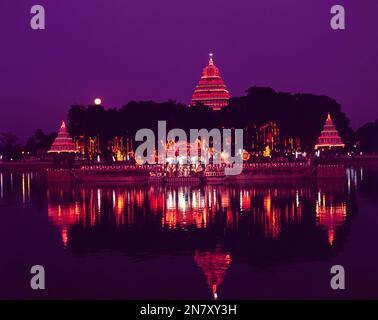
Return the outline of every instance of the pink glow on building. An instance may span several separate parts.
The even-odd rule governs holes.
[[[201,78],[196,88],[192,97],[191,105],[193,106],[198,104],[202,104],[206,106],[210,107],[214,110],[220,110],[229,104],[230,94],[221,76],[218,68],[214,65],[213,56],[211,53],[209,63],[203,70]]]

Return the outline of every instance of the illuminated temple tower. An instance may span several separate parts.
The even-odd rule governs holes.
[[[345,146],[331,118],[331,116],[329,112],[323,129],[319,137],[315,146],[315,149],[328,148],[339,147],[344,148]]]
[[[63,120],[57,136],[52,145],[51,148],[48,152],[49,153],[75,153],[78,151],[73,141],[70,137],[64,121]]]
[[[192,97],[191,105],[202,104],[212,108],[214,110],[220,110],[229,104],[230,94],[221,76],[218,68],[214,65],[213,58],[213,54],[210,54],[210,58],[209,63],[203,70],[201,78],[196,88]]]

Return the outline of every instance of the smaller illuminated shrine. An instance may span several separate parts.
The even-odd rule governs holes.
[[[58,134],[52,145],[50,151],[49,149],[48,153],[74,153],[78,152],[74,142],[73,141],[70,137],[66,126],[64,121],[63,120],[58,133]]]
[[[202,104],[211,108],[214,110],[220,110],[229,104],[230,94],[221,76],[218,68],[214,64],[213,58],[213,54],[210,53],[209,63],[203,70],[201,78],[196,88],[192,97],[191,106]]]
[[[315,150],[321,149],[324,148],[336,148],[334,147],[344,148],[345,146],[332,120],[330,113],[329,112],[323,129],[320,135],[315,146]]]
[[[70,168],[74,165],[76,153],[79,152],[75,144],[69,135],[67,128],[63,120],[58,133],[58,134],[51,147],[48,153],[53,155],[53,159],[54,165],[60,168]]]

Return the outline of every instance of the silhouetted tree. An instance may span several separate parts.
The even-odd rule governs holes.
[[[47,135],[44,133],[42,129],[37,129],[35,132],[34,136],[28,139],[25,148],[27,152],[31,155],[36,155],[39,153],[44,153],[48,151],[49,150],[57,135],[56,133],[52,133]]]
[[[243,128],[252,123],[259,125],[272,121],[276,122],[280,126],[281,137],[299,137],[304,148],[308,150],[312,149],[323,127],[328,112],[331,112],[334,122],[344,141],[349,147],[353,142],[354,134],[349,125],[349,120],[341,110],[341,106],[334,100],[326,96],[318,96],[310,94],[301,94],[279,93],[270,88],[251,87],[245,96],[232,98],[228,107],[220,111],[214,111],[203,105],[189,107],[171,100],[166,102],[160,103],[149,101],[136,102],[132,101],[123,106],[120,110],[114,109],[105,110],[102,106],[72,106],[68,114],[70,132],[73,136],[82,135],[89,137],[100,136],[102,146],[106,146],[109,139],[117,135],[126,136],[134,138],[136,131],[142,128],[149,128],[156,132],[158,120],[163,120],[167,122],[167,130],[174,128],[182,128],[189,133],[189,129],[213,128],[218,127]]]
[[[357,130],[356,136],[357,144],[360,150],[366,153],[369,153],[378,152],[378,119],[374,122],[366,124]]]
[[[10,160],[19,160],[21,157],[22,148],[18,142],[18,137],[11,133],[1,133],[0,136],[0,155],[2,155],[3,160],[9,161]]]

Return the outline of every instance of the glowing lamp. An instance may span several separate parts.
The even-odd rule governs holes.
[[[245,151],[243,151],[241,155],[242,160],[244,161],[248,161],[250,158],[250,156],[249,152]]]
[[[100,98],[96,98],[94,101],[95,105],[101,105],[102,101]]]

